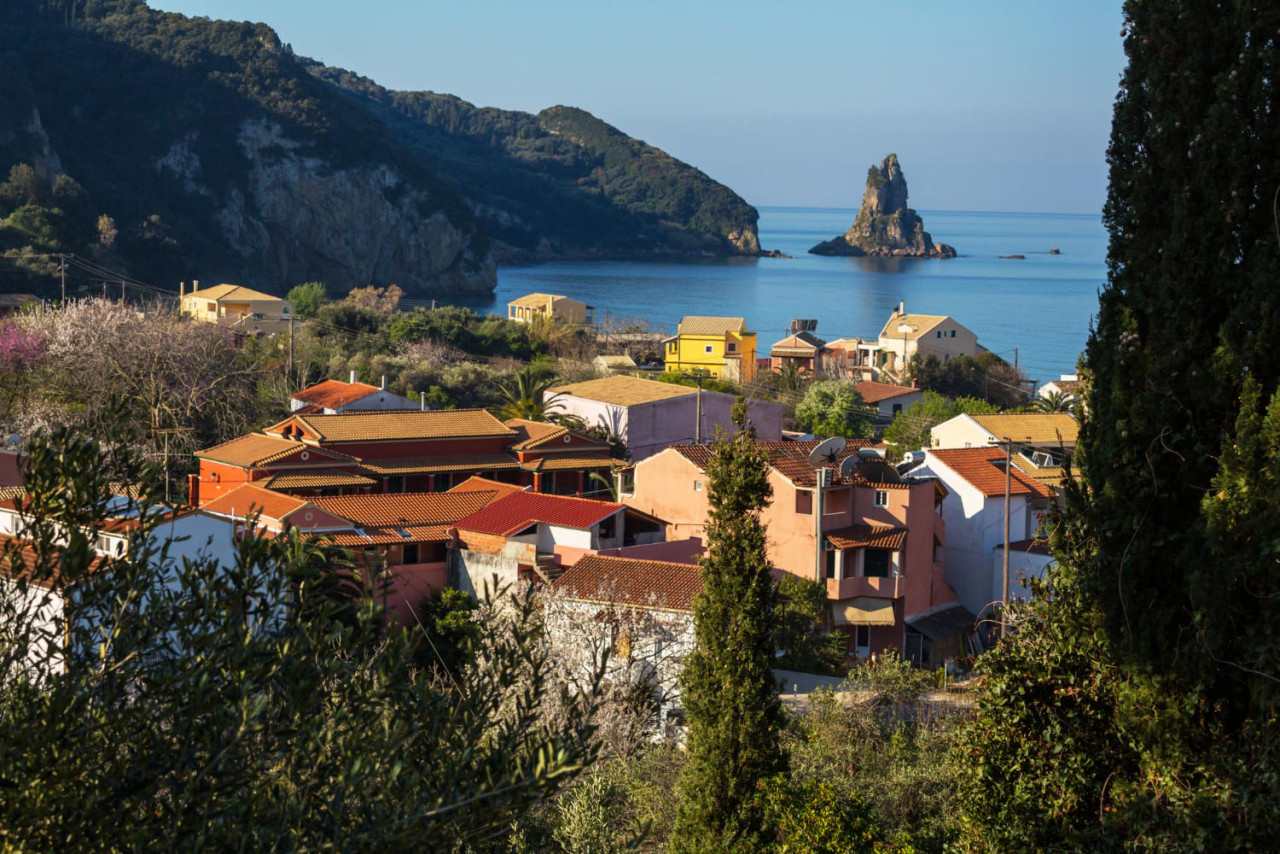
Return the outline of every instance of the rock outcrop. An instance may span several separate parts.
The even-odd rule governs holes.
[[[933,242],[917,212],[907,206],[908,190],[896,154],[889,154],[878,167],[869,168],[866,188],[859,211],[852,226],[845,234],[819,244],[809,250],[812,254],[853,256],[950,258],[956,256],[956,250],[949,245]]]

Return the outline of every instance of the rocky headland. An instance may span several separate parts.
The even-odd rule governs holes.
[[[867,184],[859,211],[850,229],[842,235],[814,246],[808,252],[823,255],[893,257],[950,258],[956,256],[956,249],[946,244],[934,243],[930,234],[924,230],[923,222],[917,212],[907,206],[908,190],[896,154],[889,154],[878,167],[872,166],[868,171]]]

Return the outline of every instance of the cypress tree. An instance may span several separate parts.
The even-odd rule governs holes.
[[[771,670],[774,593],[766,552],[766,533],[758,515],[771,496],[766,457],[754,444],[754,432],[745,429],[731,439],[717,441],[708,470],[710,515],[706,533],[707,553],[702,562],[704,589],[694,605],[696,649],[686,660],[681,682],[688,723],[688,761],[681,780],[681,801],[669,850],[689,853],[761,850],[769,833],[758,791],[760,781],[786,769],[780,742],[783,714]]]

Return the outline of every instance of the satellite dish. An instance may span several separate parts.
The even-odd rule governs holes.
[[[7,444],[9,447],[16,448],[21,444],[22,438],[20,434],[14,433],[7,437]]]
[[[883,460],[885,456],[884,450],[879,448],[871,447],[866,447],[858,449],[858,459],[865,461],[876,460]]]
[[[834,468],[838,455],[846,448],[846,439],[836,436],[825,440],[818,444],[810,453],[808,459],[809,463],[815,468],[830,466]]]
[[[840,476],[844,479],[851,479],[857,474],[859,461],[859,457],[849,456],[840,464]]]
[[[868,482],[878,484],[900,484],[902,480],[896,466],[879,457],[869,459],[861,459],[857,468],[857,472],[862,479]]]

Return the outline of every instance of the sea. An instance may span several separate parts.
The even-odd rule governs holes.
[[[976,333],[980,342],[1042,383],[1074,371],[1098,306],[1098,293],[1104,281],[1107,237],[1099,215],[946,211],[920,211],[932,239],[955,246],[959,256],[952,259],[887,259],[810,256],[809,247],[847,231],[857,211],[851,209],[760,207],[760,245],[793,257],[707,259],[684,262],[596,261],[500,266],[494,297],[460,302],[478,310],[505,314],[507,301],[531,292],[559,293],[593,305],[596,319],[644,319],[653,328],[672,332],[683,315],[741,316],[758,336],[761,353],[787,333],[791,319],[817,319],[817,336],[829,340],[844,337],[874,338],[900,301],[910,313],[949,315]]]

